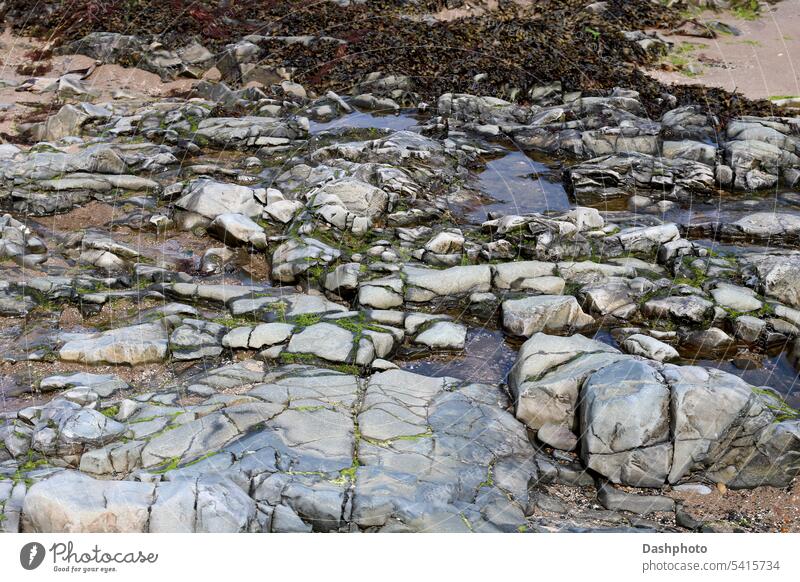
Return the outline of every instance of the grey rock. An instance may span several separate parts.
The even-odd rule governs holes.
[[[434,349],[458,350],[465,349],[467,329],[464,325],[445,321],[440,321],[432,324],[414,338],[414,343],[424,345]]]
[[[130,388],[129,384],[115,375],[111,374],[104,375],[83,372],[79,372],[66,376],[52,376],[45,378],[40,382],[39,387],[41,391],[49,391],[80,387],[88,387],[100,397],[107,398],[115,394],[120,391]]]
[[[217,216],[211,223],[208,228],[209,232],[218,238],[224,243],[232,246],[243,245],[248,245],[258,249],[265,249],[267,245],[266,236],[263,228],[248,217],[241,214],[233,213],[225,213]]]
[[[65,343],[58,352],[61,360],[90,364],[124,364],[135,365],[162,361],[166,358],[168,345],[167,332],[162,324],[156,323],[119,328],[100,333],[87,334],[79,339],[73,339]]]
[[[94,479],[75,471],[62,471],[47,479],[33,485],[26,495],[23,507],[23,530],[32,533],[113,533],[117,532],[141,533],[146,531],[149,517],[148,510],[152,502],[155,488],[152,484],[128,481],[103,481]]]
[[[662,362],[676,359],[680,356],[675,348],[650,336],[642,334],[633,334],[625,339],[620,345],[626,352]]]
[[[332,362],[348,362],[352,357],[354,338],[352,332],[339,326],[322,322],[310,326],[292,336],[287,348],[288,353],[310,354]]]
[[[235,213],[249,217],[261,216],[262,206],[255,195],[255,191],[248,187],[235,184],[229,184],[206,179],[198,179],[186,185],[183,191],[183,196],[175,202],[175,206],[181,209],[195,213],[207,219],[212,220],[223,214]]]
[[[466,295],[476,292],[488,292],[491,288],[491,268],[487,265],[477,265],[473,266],[460,266],[442,270],[428,269],[409,266],[403,267],[406,279],[405,299],[412,302],[424,302],[443,297],[454,297]]]
[[[691,295],[683,297],[676,296],[659,299],[652,299],[645,302],[641,309],[643,314],[648,317],[663,319],[671,319],[683,322],[696,323],[701,323],[710,318],[713,313],[713,303],[700,297]]]
[[[225,147],[235,147],[239,146],[254,147],[266,147],[285,146],[296,140],[305,138],[308,133],[308,123],[304,118],[294,121],[284,121],[268,117],[245,116],[238,118],[208,118],[201,121],[198,125],[196,136],[208,140],[218,146]]]
[[[584,380],[595,371],[624,357],[618,350],[606,344],[577,335],[566,337],[553,336],[538,332],[523,344],[509,376],[509,386],[514,399],[516,417],[532,429],[537,430],[546,424],[562,425],[576,429],[576,410],[579,398],[579,391]]]
[[[222,339],[227,329],[220,324],[194,319],[184,319],[181,324],[170,335],[169,340],[172,357],[177,360],[191,360],[217,356],[222,352]]]
[[[537,332],[555,332],[566,331],[584,328],[594,323],[594,319],[583,312],[573,296],[557,296],[543,295],[503,301],[502,306],[503,328],[513,335],[528,337]]]
[[[658,486],[665,481],[672,459],[669,412],[670,392],[658,372],[644,362],[628,360],[608,365],[591,376],[586,382],[581,393],[581,433],[583,437],[582,455],[588,467],[595,470],[617,483],[635,484],[641,486]]]
[[[720,283],[710,292],[715,302],[722,307],[742,312],[754,311],[760,309],[763,305],[762,301],[755,297],[755,292],[748,288]]]
[[[341,255],[340,251],[310,237],[303,237],[299,240],[293,239],[281,244],[272,254],[272,276],[282,282],[292,282],[299,276],[315,265],[326,265],[334,261]]]
[[[675,510],[675,501],[668,497],[659,495],[639,495],[620,491],[607,484],[603,484],[598,489],[598,500],[602,505],[608,509],[616,511],[626,511],[642,515],[645,515],[656,512],[671,512]]]
[[[572,431],[565,426],[548,423],[540,427],[536,434],[537,438],[542,442],[556,449],[568,451],[574,450],[578,444],[578,439]]]
[[[351,292],[357,290],[360,274],[360,264],[354,262],[337,266],[334,270],[326,275],[324,282],[324,288],[334,293]]]
[[[792,307],[800,307],[800,254],[793,253],[785,255],[768,255],[756,254],[745,257],[744,261],[752,267],[758,279],[761,292],[782,302]]]

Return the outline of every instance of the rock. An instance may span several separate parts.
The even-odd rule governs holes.
[[[0,314],[5,316],[18,317],[24,316],[32,310],[37,304],[33,298],[18,292],[7,281],[0,281]]]
[[[676,525],[691,530],[699,530],[703,525],[703,523],[690,514],[680,503],[676,503],[675,516]]]
[[[63,414],[58,414],[54,420],[58,423],[58,439],[60,443],[71,449],[77,447],[98,448],[119,438],[126,430],[125,426],[92,409],[86,408],[74,410],[66,409]]]
[[[153,484],[128,481],[107,481],[95,480],[76,471],[62,471],[49,478],[33,485],[26,496],[23,507],[23,531],[35,533],[114,533],[118,532],[141,533],[146,531],[149,518],[149,507],[153,500],[155,488]]]
[[[540,427],[536,434],[537,438],[542,442],[556,449],[568,451],[572,451],[577,447],[578,439],[570,429],[565,426],[548,423]]]
[[[414,338],[414,343],[424,345],[433,349],[456,350],[461,350],[465,348],[467,330],[465,326],[460,324],[444,321],[440,321],[432,324]]]
[[[800,254],[793,253],[786,255],[751,255],[744,258],[744,262],[750,265],[758,278],[760,289],[763,294],[774,298],[792,307],[800,307]]]
[[[229,479],[215,476],[202,476],[198,479],[166,481],[157,484],[129,481],[106,481],[94,479],[75,471],[62,471],[34,485],[27,494],[23,508],[25,531],[56,533],[143,533],[184,533],[201,532],[216,533],[253,531],[256,521],[256,504],[242,489]]]
[[[679,192],[691,192],[701,194],[712,194],[716,185],[716,179],[713,168],[703,163],[683,158],[672,159],[655,157],[647,153],[632,152],[605,155],[572,166],[565,172],[568,183],[572,188],[578,201],[593,197],[614,198],[633,193],[652,191],[659,192],[659,196],[672,196]]]
[[[356,472],[352,519],[359,527],[385,528],[397,520],[409,531],[434,530],[517,531],[524,514],[495,490],[499,486],[510,492],[515,500],[522,494],[526,499],[531,457],[523,461],[523,455],[532,453],[523,427],[497,405],[490,388],[480,385],[464,385],[452,379],[430,378],[398,370],[373,375],[368,384],[358,423],[364,439],[358,453],[362,464]],[[481,433],[480,441],[497,443],[490,446],[495,452],[487,456],[473,439]],[[464,520],[449,518],[456,506],[462,506],[462,512],[470,526],[466,529]],[[495,458],[492,481],[487,481],[484,472],[494,453]],[[443,490],[455,477],[464,487]]]
[[[212,248],[205,251],[201,260],[201,271],[204,273],[221,273],[226,263],[227,263],[234,257],[235,252],[225,247],[221,248]]]
[[[503,290],[517,288],[518,284],[525,280],[542,277],[546,277],[554,275],[555,269],[555,265],[552,263],[536,261],[519,261],[521,262],[500,263],[492,266],[493,276],[493,284],[495,288]]]
[[[263,228],[258,224],[246,216],[234,213],[225,213],[217,216],[211,223],[207,229],[210,233],[218,238],[224,243],[232,246],[243,245],[248,245],[258,249],[265,249],[267,245],[266,236]]]
[[[34,141],[56,141],[65,137],[80,135],[83,126],[97,120],[104,120],[111,117],[111,111],[99,106],[88,103],[81,103],[77,104],[64,104],[55,115],[49,116],[46,121],[36,124],[29,130]]]
[[[489,265],[459,266],[441,270],[420,268],[406,265],[403,270],[406,278],[405,299],[412,302],[424,302],[443,297],[451,298],[470,294],[476,292],[488,292],[491,288],[491,271]]]
[[[93,94],[86,86],[78,75],[66,74],[59,77],[57,84],[56,91],[60,98],[76,98],[90,101]]]
[[[733,339],[726,333],[722,330],[716,327],[710,327],[709,329],[703,330],[695,330],[681,336],[681,344],[695,351],[695,355],[708,354],[712,354],[716,351],[720,350],[724,350],[733,344]]]
[[[217,356],[222,353],[222,340],[227,328],[219,324],[195,319],[184,319],[181,325],[172,332],[169,339],[172,357],[177,360],[191,360]]]
[[[173,466],[179,462],[190,462],[212,452],[217,451],[228,442],[239,435],[240,430],[231,418],[221,413],[216,413],[201,417],[168,430],[159,433],[153,437],[146,443],[141,452],[141,465],[146,468],[164,468]],[[267,412],[271,416],[275,412],[272,408],[268,408]]]
[[[710,292],[715,302],[722,307],[741,312],[755,311],[762,307],[763,303],[755,297],[755,292],[747,288],[728,284],[720,283]]]
[[[773,187],[777,184],[780,176],[784,168],[797,167],[800,163],[800,159],[794,154],[776,145],[755,139],[749,139],[745,137],[746,133],[742,132],[737,139],[724,143],[725,163],[732,168],[734,176],[733,184],[735,188],[743,190],[756,190]]]
[[[537,277],[522,279],[518,284],[518,289],[528,291],[534,291],[546,295],[558,295],[562,294],[565,288],[565,282],[563,278],[552,276]]]
[[[278,533],[310,533],[314,528],[310,525],[305,524],[302,520],[291,508],[284,505],[277,505],[273,511],[272,526],[272,531]]]
[[[354,337],[351,332],[339,326],[322,322],[310,326],[292,336],[287,348],[287,353],[309,354],[333,362],[349,362],[352,358]]]
[[[630,278],[635,277],[636,273],[635,269],[629,266],[606,264],[597,263],[593,261],[584,261],[578,262],[564,261],[557,264],[559,275],[567,281],[585,284],[596,283],[598,284],[607,282],[611,278],[615,277],[626,278]]]
[[[256,197],[255,191],[245,186],[223,183],[207,179],[199,179],[190,183],[184,188],[183,196],[174,203],[176,207],[192,212],[212,221],[221,215],[234,213],[253,218],[261,215],[263,207]]]
[[[294,330],[294,326],[290,324],[280,323],[273,323],[259,324],[253,328],[247,327],[236,328],[225,335],[222,339],[222,346],[229,348],[241,348],[260,349],[285,342],[292,334]]]
[[[308,134],[308,120],[302,117],[295,121],[284,121],[268,117],[245,116],[237,118],[220,118],[210,117],[199,122],[197,130],[195,134],[198,138],[205,139],[216,145],[224,148],[237,147],[271,147],[288,145],[297,139],[305,139]]]
[[[382,190],[365,182],[351,178],[345,178],[326,183],[317,190],[312,191],[308,196],[313,200],[313,206],[318,207],[329,205],[339,206],[356,215],[374,218],[380,215],[386,211],[388,202],[388,195]]]
[[[670,441],[670,422],[669,415],[670,391],[657,371],[646,363],[634,360],[624,360],[604,367],[588,378],[581,392],[581,416],[582,454],[586,465],[615,482],[647,487],[657,487],[664,483],[670,468],[673,450]]]
[[[681,484],[675,485],[671,488],[675,491],[680,492],[685,492],[696,495],[707,495],[712,493],[712,489],[705,485],[698,483],[685,483]]]
[[[424,248],[429,252],[442,255],[447,254],[460,253],[463,247],[465,240],[464,236],[459,232],[454,232],[444,231],[437,234],[426,243]]]
[[[516,417],[532,429],[537,430],[547,424],[577,429],[576,412],[580,388],[584,380],[595,371],[624,357],[619,351],[609,345],[577,335],[566,337],[553,336],[538,332],[525,342],[519,351],[517,359],[509,375],[509,387],[514,400]]]
[[[675,224],[670,223],[657,226],[649,227],[635,227],[624,229],[610,238],[618,242],[623,250],[630,252],[656,253],[662,244],[670,242],[680,238],[680,232]]]
[[[756,343],[761,335],[766,329],[766,321],[752,316],[740,316],[735,319],[734,326],[734,335],[738,338],[750,343]]]
[[[676,296],[659,299],[652,299],[645,302],[641,308],[642,312],[646,317],[662,319],[668,319],[697,324],[702,323],[713,316],[713,303],[700,297],[691,295],[683,297]]]
[[[675,348],[650,336],[642,334],[633,334],[625,339],[620,345],[626,352],[662,362],[676,359],[680,356]]]
[[[266,218],[267,216],[281,223],[286,224],[292,221],[295,215],[305,207],[301,202],[294,200],[280,200],[267,204],[264,208],[263,212]]]
[[[599,229],[605,227],[605,221],[597,209],[589,207],[577,207],[566,213],[565,218],[575,224],[579,231]]]
[[[327,265],[340,257],[340,251],[310,237],[302,237],[298,240],[292,239],[282,244],[272,253],[272,276],[282,282],[292,282],[299,276],[315,265]]]
[[[107,398],[119,392],[130,388],[129,384],[115,375],[111,374],[105,375],[81,372],[72,374],[68,376],[51,376],[43,379],[39,385],[39,389],[44,392],[79,387],[88,387],[99,396],[103,398]]]
[[[99,333],[84,334],[78,339],[71,339],[64,344],[59,351],[59,359],[87,364],[122,364],[137,365],[162,361],[166,358],[168,345],[167,332],[162,324],[155,323],[119,328]]]
[[[660,495],[639,495],[620,491],[607,484],[603,484],[598,489],[598,500],[605,508],[615,511],[626,511],[642,515],[645,515],[656,512],[672,512],[676,509],[674,500],[668,497]]]
[[[404,284],[402,279],[393,277],[376,279],[360,283],[358,291],[358,303],[363,306],[378,309],[389,309],[402,306],[404,302],[403,297]]]
[[[328,290],[335,293],[350,292],[355,291],[358,287],[359,278],[360,278],[361,267],[359,263],[353,262],[339,265],[331,272],[326,275],[323,285]]]
[[[731,223],[723,225],[723,232],[732,236],[742,236],[753,239],[764,238],[772,238],[778,240],[800,236],[800,217],[792,214],[772,212],[760,212],[751,214]]]
[[[595,285],[587,286],[580,290],[580,294],[584,307],[593,312],[603,315],[610,315],[635,303],[638,294],[636,290],[632,288],[630,282],[625,280],[617,280]]]
[[[736,427],[740,427],[746,415],[756,416],[760,405],[749,386],[739,378],[717,370],[694,367],[682,367],[672,366],[665,370],[665,377],[670,382],[672,391],[672,410],[675,447],[674,457],[669,476],[670,483],[676,483],[693,469],[702,467],[713,461],[709,455]]]
[[[593,324],[594,319],[582,311],[575,298],[571,296],[559,296],[543,295],[503,301],[502,306],[503,328],[513,335],[528,337],[537,332],[559,332],[585,328]]]
[[[703,163],[712,167],[715,167],[717,149],[714,145],[709,144],[693,140],[669,141],[665,140],[662,145],[662,150],[664,157],[672,159],[684,158]]]

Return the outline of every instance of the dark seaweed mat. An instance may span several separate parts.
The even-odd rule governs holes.
[[[314,35],[344,40],[346,44],[324,40],[307,45],[267,42],[268,53],[263,64],[296,67],[295,79],[318,93],[328,89],[346,93],[368,73],[376,71],[412,76],[415,91],[428,101],[449,91],[509,97],[515,93],[522,100],[530,87],[560,79],[565,89],[596,93],[618,86],[638,90],[650,116],[657,117],[673,106],[664,96],[668,91],[682,104],[699,104],[724,120],[741,114],[772,115],[780,113],[769,101],[751,101],[724,90],[692,86],[666,87],[638,70],[651,59],[638,45],[625,41],[621,31],[677,25],[682,19],[676,7],[668,8],[647,0],[609,0],[607,11],[600,16],[584,9],[588,0],[541,0],[524,10],[511,2],[501,2],[500,8],[487,14],[451,22],[436,22],[423,16],[441,9],[445,3],[436,0],[398,1],[374,0],[344,8],[326,0],[205,0],[91,0],[54,1],[6,0],[3,16],[17,31],[55,40],[56,44],[77,39],[97,30],[156,37],[168,46],[181,44],[194,37],[213,50],[249,34],[276,36]],[[480,72],[488,75],[478,83],[474,79]]]

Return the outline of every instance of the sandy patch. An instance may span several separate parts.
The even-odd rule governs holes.
[[[750,22],[726,13],[704,12],[698,16],[697,21],[717,20],[735,27],[742,32],[740,36],[721,34],[715,39],[707,39],[678,35],[667,36],[669,40],[684,49],[679,56],[700,67],[700,72],[695,76],[688,76],[678,71],[650,70],[649,75],[667,84],[699,84],[718,87],[731,91],[735,90],[752,99],[800,96],[800,0],[786,0],[774,6],[768,6],[762,3],[763,16]],[[689,48],[688,43],[696,46]]]
[[[17,36],[6,30],[0,37],[0,135],[16,136],[18,124],[44,120],[49,115],[56,113],[62,104],[54,92],[36,93],[25,91],[16,91],[16,87],[31,76],[22,67],[35,67],[39,76],[54,79],[69,72],[84,75],[83,82],[93,94],[90,100],[96,102],[111,101],[120,91],[128,97],[159,98],[186,92],[199,81],[192,79],[180,79],[164,83],[158,75],[139,69],[110,64],[104,64],[82,55],[70,55],[48,56],[48,42],[39,39]],[[214,68],[207,76],[219,75]]]
[[[684,507],[692,516],[701,521],[710,521],[723,520],[731,522],[747,531],[800,532],[800,480],[796,479],[791,487],[784,489],[769,487],[761,487],[751,490],[727,490],[723,492],[716,488],[712,488],[712,493],[705,495],[694,493],[674,491],[668,494],[675,499],[682,501]]]

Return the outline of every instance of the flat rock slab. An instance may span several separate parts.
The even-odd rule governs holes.
[[[465,347],[467,330],[466,326],[456,323],[444,321],[434,323],[416,336],[414,343],[424,345],[434,349],[455,350],[460,350]]]
[[[353,351],[354,337],[352,332],[336,325],[322,322],[310,326],[292,336],[287,348],[287,353],[308,354],[333,362],[347,362],[350,358]]]
[[[135,365],[160,362],[166,359],[168,348],[167,330],[161,323],[153,323],[115,329],[97,334],[87,334],[84,338],[71,340],[65,343],[59,351],[60,360],[90,364],[122,364]]]
[[[499,388],[447,378],[432,378],[394,369],[365,379],[324,369],[294,365],[270,369],[242,361],[207,373],[208,382],[221,386],[250,388],[237,394],[213,395],[203,407],[215,402],[218,410],[150,436],[141,453],[141,464],[162,477],[159,482],[96,479],[75,471],[60,471],[41,479],[29,490],[22,512],[25,532],[123,531],[141,532],[242,531],[518,531],[525,523],[528,480],[537,472],[533,448],[522,425],[507,411],[507,402]],[[149,415],[153,405],[139,413]]]

